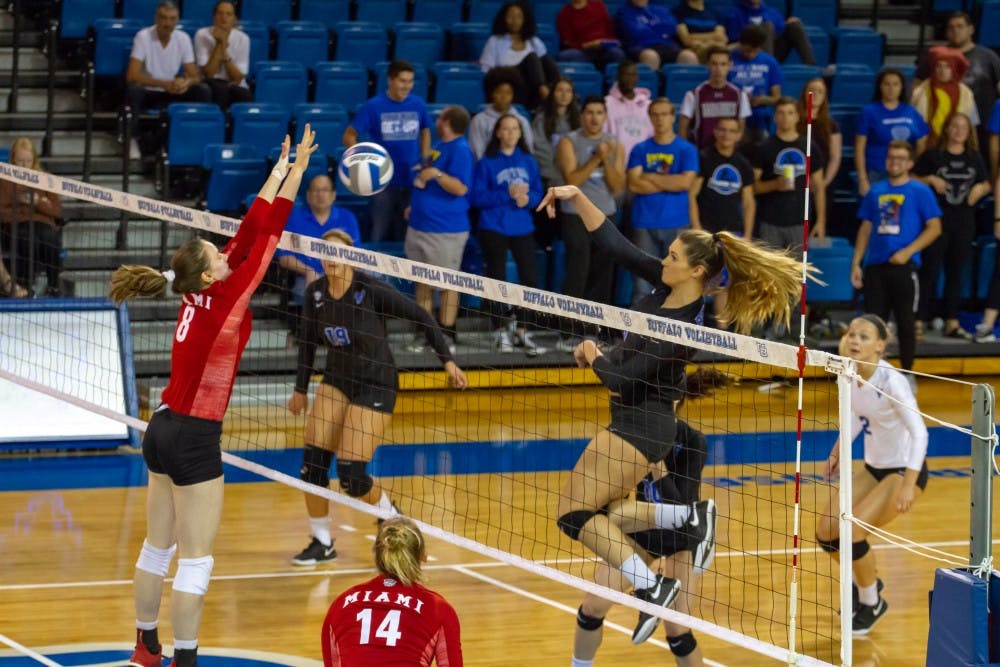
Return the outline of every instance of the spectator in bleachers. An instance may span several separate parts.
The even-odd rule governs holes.
[[[995,180],[1000,172],[1000,136],[1000,99],[995,103],[989,118],[988,129],[988,146],[989,160],[992,179]],[[1000,192],[997,193],[999,199],[1000,197]]]
[[[842,132],[836,120],[830,115],[828,90],[823,78],[817,77],[807,82],[799,96],[797,107],[799,117],[797,130],[801,136],[806,136],[807,128],[807,106],[809,93],[813,94],[812,111],[812,137],[827,159],[822,186],[826,192],[827,215],[828,220],[832,202],[832,185],[839,171],[843,154]]]
[[[565,184],[562,174],[555,163],[555,149],[560,139],[568,133],[579,128],[581,123],[581,116],[572,81],[566,78],[560,78],[553,86],[552,94],[545,101],[542,108],[535,114],[532,124],[534,141],[533,155],[538,165],[544,188]]]
[[[972,90],[980,120],[988,119],[1000,89],[1000,57],[991,49],[978,45],[973,41],[975,27],[969,15],[964,12],[956,12],[948,16],[945,33],[948,46],[958,50],[965,56],[969,66],[962,81]],[[915,72],[914,87],[930,77],[931,71],[928,53],[924,53]],[[985,127],[981,125],[979,135],[979,145],[985,151],[988,138]]]
[[[31,286],[36,270],[44,269],[47,281],[46,296],[61,296],[59,277],[62,260],[61,202],[59,196],[45,191],[18,185],[8,180],[0,180],[0,246],[7,255],[12,267],[13,283],[8,278],[7,283],[13,285],[6,293],[24,296],[17,284]],[[13,142],[10,153],[9,163],[18,167],[42,171],[39,157],[32,139],[20,136]]]
[[[522,104],[529,109],[535,109],[549,96],[552,86],[559,77],[559,71],[554,59],[548,55],[545,45],[536,35],[537,29],[534,17],[529,7],[521,2],[507,2],[497,13],[492,26],[492,34],[485,44],[479,61],[484,73],[497,66],[516,66],[524,83],[515,89],[515,102]]]
[[[627,164],[627,186],[633,196],[631,220],[633,228],[633,241],[639,248],[656,257],[665,257],[670,253],[669,248],[679,234],[690,227],[688,192],[694,183],[699,168],[697,147],[674,133],[675,105],[668,99],[660,96],[650,104],[648,111],[653,128],[653,136],[635,146],[630,152]],[[632,304],[636,303],[652,290],[652,286],[637,276],[634,281]]]
[[[996,341],[995,328],[997,319],[1000,314],[1000,195],[1000,178],[995,181],[994,198],[994,215],[993,234],[996,248],[994,269],[985,303],[983,319],[976,327],[974,337],[976,343],[990,343]]]
[[[351,211],[334,206],[336,195],[333,181],[326,175],[316,175],[308,185],[305,206],[299,205],[293,208],[284,230],[304,237],[321,238],[329,231],[336,229],[343,231],[349,235],[355,245],[360,245],[361,241],[357,219]],[[274,255],[281,267],[295,275],[291,292],[289,316],[293,336],[298,335],[296,331],[306,286],[324,276],[322,260],[312,256],[278,248]]]
[[[28,289],[14,281],[11,275],[2,261],[0,261],[0,297],[7,298],[27,298],[30,294]]]
[[[855,288],[864,290],[865,310],[887,320],[892,313],[896,320],[901,367],[906,370],[912,370],[916,346],[914,310],[921,251],[928,247],[941,232],[941,212],[932,190],[926,185],[909,177],[909,173],[914,165],[914,148],[908,140],[894,140],[888,145],[885,167],[888,178],[873,183],[861,204],[858,214],[861,223],[856,238],[850,278]],[[915,382],[911,379],[911,386],[915,388]]]
[[[249,36],[236,27],[237,16],[234,3],[227,0],[221,0],[215,4],[213,15],[213,26],[200,28],[195,34],[194,45],[196,61],[212,93],[212,101],[226,111],[232,103],[250,102],[253,98],[246,80],[246,75],[249,70],[250,46]]]
[[[992,190],[985,164],[978,151],[977,137],[967,115],[958,111],[949,117],[937,145],[921,154],[913,170],[914,177],[934,189],[941,211],[941,235],[923,251],[919,274],[920,284],[917,317],[915,324],[918,340],[932,317],[932,296],[936,294],[938,278],[943,265],[945,278],[943,301],[944,332],[945,337],[972,340],[972,335],[961,328],[958,318],[962,287],[962,273],[972,262],[976,227],[975,208],[977,203]]]
[[[370,198],[369,211],[372,224],[369,241],[374,242],[402,240],[405,232],[404,212],[410,205],[415,168],[426,168],[431,152],[431,121],[425,101],[413,93],[415,68],[407,61],[395,60],[390,63],[387,73],[388,79],[386,92],[370,98],[358,110],[342,136],[343,146],[350,147],[357,143],[362,134],[386,148],[394,163],[393,177],[388,187]]]
[[[531,151],[533,144],[533,135],[530,121],[526,118],[514,107],[515,82],[519,77],[516,69],[512,67],[494,67],[484,75],[483,84],[485,96],[489,103],[485,108],[474,116],[469,127],[468,144],[477,160],[482,157],[493,133],[494,126],[499,118],[508,113],[514,115],[520,123],[526,145]]]
[[[660,69],[661,65],[666,63],[697,64],[698,60],[695,52],[679,46],[676,40],[677,34],[677,22],[669,8],[662,5],[650,5],[649,0],[628,0],[615,17],[617,31],[627,55],[632,59],[647,65],[655,71]]]
[[[864,106],[858,117],[855,140],[855,162],[857,173],[859,194],[864,197],[870,189],[872,183],[886,178],[885,166],[888,147],[892,141],[902,140],[910,143],[918,154],[923,151],[929,128],[922,115],[913,107],[905,102],[905,82],[902,72],[893,68],[885,68],[877,76],[873,102]]]
[[[752,111],[751,115],[747,118],[744,131],[744,141],[748,143],[757,143],[769,136],[773,113],[773,106],[781,95],[782,74],[780,66],[773,56],[761,49],[767,37],[763,27],[751,25],[744,28],[740,33],[739,42],[732,52],[732,68],[728,74],[729,81],[741,88],[748,97]]]
[[[798,132],[799,116],[795,99],[782,96],[775,107],[776,133],[757,146],[752,159],[755,179],[754,190],[757,197],[756,236],[774,248],[785,248],[791,250],[798,256],[803,249],[802,220],[805,205],[806,157],[806,136]],[[824,170],[828,160],[814,139],[811,143],[811,187],[813,210],[810,217],[815,221],[811,228],[811,235],[821,239],[825,238],[826,222],[826,206]]]
[[[157,5],[154,25],[140,30],[134,38],[126,75],[127,89],[127,103],[131,110],[130,128],[132,138],[128,149],[133,160],[141,158],[140,144],[137,140],[138,118],[141,111],[152,108],[162,108],[173,102],[211,102],[211,90],[202,80],[202,75],[196,64],[191,40],[186,32],[175,30],[180,15],[176,2],[164,1]]]
[[[440,140],[434,146],[432,161],[414,176],[412,201],[409,211],[404,250],[406,258],[459,271],[470,228],[468,213],[469,205],[468,191],[472,184],[475,159],[464,136],[469,123],[469,113],[461,106],[449,106],[442,111],[436,121],[436,133]],[[441,291],[438,321],[453,353],[456,339],[456,324],[459,302],[459,293],[454,291]],[[418,282],[415,287],[415,300],[426,312],[433,313],[434,291],[430,285]],[[412,351],[421,351],[427,338],[420,332],[408,349]]]
[[[615,82],[605,99],[607,119],[604,131],[615,137],[622,145],[624,153],[627,157],[634,146],[652,136],[653,129],[648,112],[653,92],[646,88],[637,86],[639,77],[637,63],[625,61],[619,64]]]
[[[748,26],[759,26],[765,30],[765,40],[764,49],[780,61],[784,61],[791,51],[795,49],[803,63],[811,65],[816,64],[812,46],[801,21],[796,17],[790,17],[786,20],[780,11],[767,5],[763,0],[738,0],[725,19],[725,26],[728,38],[732,42],[740,41],[741,31]]]
[[[560,138],[556,151],[556,163],[562,174],[565,184],[577,186],[608,217],[614,216],[617,210],[616,197],[624,192],[626,183],[624,150],[619,142],[604,130],[607,110],[603,97],[589,96],[583,100],[581,115],[581,127]],[[565,295],[605,303],[611,300],[614,272],[609,252],[595,243],[572,203],[563,200],[560,215],[560,235],[566,246],[566,273],[561,292]],[[567,335],[560,339],[557,349],[571,353],[588,329],[580,319],[566,323]]]
[[[672,11],[677,22],[677,37],[681,45],[695,52],[701,62],[706,62],[709,56],[709,50],[713,47],[728,47],[728,38],[724,27],[719,23],[715,14],[706,8],[704,0],[684,0]]]
[[[611,17],[605,4],[600,0],[570,0],[558,13],[556,19],[556,29],[563,48],[558,55],[558,60],[570,62],[591,62],[602,71],[607,64],[625,59],[625,54],[618,39],[615,34]]]
[[[681,105],[678,133],[681,137],[694,142],[699,148],[710,146],[715,142],[714,128],[717,121],[722,118],[732,118],[736,120],[741,134],[747,117],[751,115],[750,101],[746,93],[739,87],[729,81],[728,76],[732,66],[732,58],[729,50],[721,46],[712,46],[707,53],[710,78],[685,94]]]
[[[954,113],[962,113],[968,116],[973,125],[976,127],[981,123],[972,90],[962,82],[969,63],[960,51],[946,47],[934,47],[930,49],[931,76],[913,90],[911,102],[927,123],[929,127],[928,144],[935,145],[942,134],[946,120]]]
[[[525,143],[518,118],[506,113],[497,121],[483,157],[476,163],[469,204],[479,209],[478,240],[483,253],[486,277],[506,281],[507,254],[511,253],[517,267],[519,284],[534,288],[538,286],[535,252],[533,210],[542,199],[542,186],[537,164]],[[534,310],[516,309],[513,331],[508,326],[509,306],[497,301],[488,301],[495,351],[508,354],[519,347],[529,356],[537,356],[541,351],[527,330],[534,325]]]

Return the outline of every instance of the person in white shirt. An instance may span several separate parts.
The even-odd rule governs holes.
[[[148,108],[162,108],[173,102],[211,102],[211,90],[202,80],[202,76],[196,65],[190,37],[182,31],[175,30],[179,17],[179,11],[176,2],[164,1],[157,5],[154,25],[140,30],[134,38],[129,64],[126,74],[127,90],[127,103],[131,111],[130,128],[133,139],[129,147],[131,158],[141,157],[135,136],[138,125],[138,115]]]
[[[250,42],[248,35],[236,27],[237,16],[234,3],[229,0],[219,0],[215,5],[213,15],[213,25],[199,29],[195,34],[194,47],[196,62],[212,93],[212,101],[225,110],[233,103],[252,101],[253,97],[246,80],[246,75],[249,70]]]
[[[888,339],[886,323],[876,315],[866,314],[853,319],[840,345],[840,353],[855,360],[859,379],[851,389],[852,440],[861,433],[864,439],[864,467],[853,473],[852,515],[868,524],[883,527],[902,513],[907,513],[926,487],[928,476],[926,460],[928,433],[909,383],[904,375],[882,359]],[[866,635],[889,607],[880,594],[884,584],[877,577],[875,554],[867,540],[869,530],[854,524],[851,549],[854,577],[853,634]],[[840,550],[837,513],[837,488],[833,485],[828,503],[817,524],[816,537],[820,547],[837,560]],[[834,446],[826,465],[826,476],[831,476],[840,470],[838,441]],[[845,474],[852,474],[849,464]]]

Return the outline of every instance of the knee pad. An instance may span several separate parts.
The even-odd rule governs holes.
[[[583,610],[582,606],[578,608],[577,623],[580,628],[587,631],[595,631],[602,627],[604,621],[604,617],[596,617],[588,616]]]
[[[595,515],[595,511],[585,510],[574,510],[566,513],[558,518],[557,523],[560,529],[575,541],[579,539],[579,533],[587,522]]]
[[[215,562],[211,555],[197,558],[178,558],[178,566],[176,575],[173,582],[172,590],[197,595],[204,595],[208,588],[210,577]]]
[[[835,553],[839,552],[840,541],[838,537],[828,541],[821,539],[817,537],[817,541],[821,549],[829,553]]]
[[[367,494],[374,485],[374,480],[367,472],[367,461],[350,461],[338,460],[337,467],[337,473],[340,487],[348,496],[358,498]]]
[[[306,444],[303,453],[303,463],[300,473],[300,480],[323,488],[327,488],[329,484],[329,469],[331,465],[333,457],[333,453],[323,449]]]
[[[171,562],[176,551],[176,544],[166,549],[160,549],[152,546],[145,540],[136,563],[136,568],[154,575],[162,577],[166,576],[169,570]]]
[[[866,539],[864,540],[852,543],[852,561],[856,561],[864,557],[870,550],[870,544]]]
[[[668,644],[672,653],[678,657],[684,657],[692,653],[697,648],[697,642],[691,631],[685,633],[676,637],[668,637]]]

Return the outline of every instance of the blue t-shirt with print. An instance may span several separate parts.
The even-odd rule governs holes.
[[[732,54],[733,65],[728,76],[728,80],[752,97],[763,95],[769,95],[772,87],[783,83],[783,78],[780,66],[776,59],[768,53],[761,51],[752,59],[746,59],[738,49],[733,49]],[[746,127],[753,129],[769,130],[773,113],[773,105],[753,107],[751,116],[746,119]]]
[[[355,215],[349,210],[333,207],[325,223],[319,223],[309,206],[296,206],[290,214],[284,230],[290,233],[311,238],[322,238],[325,233],[335,229],[342,230],[350,236],[355,245],[359,245],[361,241],[359,226]],[[292,256],[320,275],[324,273],[321,259],[316,257],[279,248],[274,252],[274,257]],[[305,288],[305,276],[297,275],[292,288],[293,303],[299,304]]]
[[[936,198],[930,187],[914,178],[901,185],[892,185],[887,179],[874,183],[859,207],[858,218],[871,222],[872,228],[865,262],[866,266],[886,263],[893,254],[913,242],[924,230],[927,220],[942,215]],[[921,259],[919,251],[912,256],[912,261],[919,266]]]
[[[469,203],[468,194],[457,196],[445,191],[436,179],[426,182],[425,188],[413,188],[409,226],[418,231],[436,233],[451,233],[468,232],[470,228],[468,215]],[[431,156],[434,166],[449,176],[457,179],[468,187],[472,187],[475,158],[465,138],[459,137],[447,142],[440,142],[434,146]]]
[[[925,120],[915,108],[908,104],[901,103],[894,109],[888,109],[880,102],[873,102],[864,106],[859,115],[856,131],[858,136],[867,136],[865,152],[866,168],[870,171],[884,171],[889,143],[894,140],[907,140],[914,146],[918,140],[928,134],[929,128]]]
[[[430,129],[432,125],[425,102],[421,97],[411,94],[399,102],[392,99],[385,93],[372,97],[359,108],[351,124],[363,139],[368,138],[384,147],[393,159],[394,171],[390,185],[399,186],[411,186],[415,172],[412,168],[421,160],[420,145],[420,132],[424,129]]]
[[[631,150],[627,165],[628,170],[641,166],[644,173],[654,173],[668,175],[678,175],[688,171],[697,173],[699,169],[699,157],[695,145],[677,136],[669,144],[659,144],[652,137],[638,144]],[[656,229],[667,229],[687,226],[689,222],[689,197],[687,191],[638,194],[633,200],[632,213],[632,222],[635,228]]]

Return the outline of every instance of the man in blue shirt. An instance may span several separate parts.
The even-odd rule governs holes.
[[[793,49],[798,52],[803,64],[816,65],[813,49],[800,19],[791,16],[786,20],[780,11],[769,6],[762,0],[738,0],[725,19],[725,28],[730,42],[736,42],[743,28],[751,25],[762,27],[766,32],[765,50],[776,57],[782,63]]]
[[[677,34],[677,22],[669,8],[661,5],[651,5],[649,0],[628,0],[615,16],[616,33],[621,37],[623,46],[631,59],[649,66],[654,70],[659,70],[664,63],[698,64],[698,58],[694,52],[679,45],[676,40]]]
[[[914,311],[918,268],[920,264],[920,251],[929,246],[941,233],[941,211],[931,187],[909,177],[913,164],[913,148],[907,141],[897,140],[890,143],[886,160],[887,180],[874,183],[862,202],[858,215],[861,221],[856,240],[851,273],[852,285],[864,291],[866,311],[878,315],[887,321],[891,312],[895,314],[902,369],[911,370],[915,356],[916,339]]]
[[[728,76],[729,81],[743,90],[749,96],[752,113],[746,121],[744,132],[744,140],[748,143],[757,143],[769,136],[773,112],[773,106],[781,96],[781,86],[783,79],[780,66],[775,58],[762,50],[767,35],[762,27],[750,25],[744,28],[740,33],[738,46],[732,52],[733,63]]]
[[[464,136],[470,121],[469,113],[461,106],[449,106],[441,112],[436,121],[436,130],[440,140],[431,152],[428,165],[418,172],[412,181],[414,189],[408,215],[408,226],[404,246],[405,256],[409,259],[453,270],[460,270],[464,249],[470,232],[468,189],[472,182],[475,158]],[[441,291],[438,321],[450,345],[454,349],[456,334],[455,328],[460,294],[453,291]],[[415,298],[418,304],[428,312],[433,312],[434,288],[427,284],[416,282],[415,287]],[[408,348],[411,352],[422,350],[426,338],[421,332]]]
[[[394,171],[390,186],[370,198],[369,211],[372,222],[370,241],[375,242],[386,240],[397,241],[403,238],[405,226],[404,212],[410,203],[414,170],[429,156],[431,141],[430,128],[431,124],[425,101],[412,93],[415,73],[414,67],[406,61],[397,60],[391,62],[388,69],[388,84],[386,93],[374,96],[360,107],[342,136],[343,146],[350,147],[357,143],[361,135],[383,146],[393,159]]]
[[[681,231],[690,228],[689,215],[689,191],[697,176],[699,168],[698,152],[694,145],[674,133],[675,106],[668,98],[658,98],[649,105],[648,112],[654,131],[653,136],[638,144],[631,150],[627,165],[627,181],[629,190],[635,195],[632,207],[632,218],[634,241],[638,247],[657,257],[666,257],[669,253],[669,247]],[[637,278],[633,288],[633,304],[651,291],[651,284]]]

